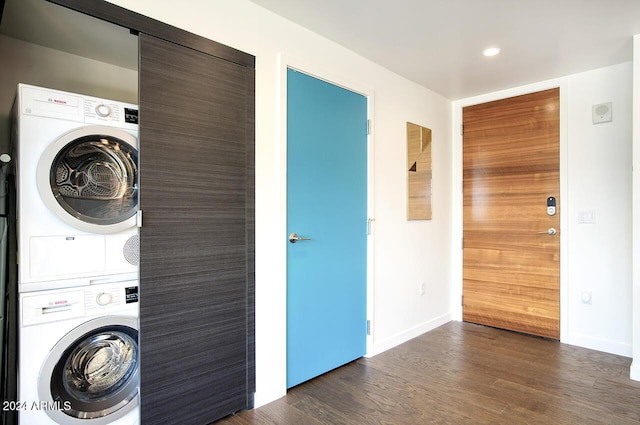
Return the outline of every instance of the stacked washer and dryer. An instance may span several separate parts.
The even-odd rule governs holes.
[[[138,272],[139,252],[137,220],[138,203],[137,154],[138,111],[135,105],[33,86],[20,84],[13,109],[14,129],[14,145],[17,151],[17,199],[19,316],[18,397],[15,407],[18,411],[20,425],[59,425],[133,425],[138,423],[139,358],[138,353]]]

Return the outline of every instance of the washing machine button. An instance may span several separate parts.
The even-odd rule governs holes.
[[[111,303],[113,298],[111,293],[106,292],[102,292],[97,295],[96,300],[97,304],[103,306],[105,306]]]
[[[95,107],[95,111],[98,116],[103,117],[108,117],[111,113],[111,109],[108,105],[102,104],[100,104]]]

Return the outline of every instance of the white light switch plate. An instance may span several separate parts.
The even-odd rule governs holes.
[[[578,223],[588,224],[592,224],[596,223],[596,212],[593,210],[583,210],[578,213]]]

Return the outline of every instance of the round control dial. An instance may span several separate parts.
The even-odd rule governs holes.
[[[97,304],[103,306],[110,304],[112,300],[113,299],[112,294],[106,292],[102,292],[97,295],[96,300]]]
[[[103,117],[108,117],[111,113],[111,109],[108,105],[102,104],[95,106],[95,111],[98,116]]]

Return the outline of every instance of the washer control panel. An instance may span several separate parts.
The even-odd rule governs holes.
[[[114,298],[113,294],[109,292],[100,292],[96,297],[96,303],[101,306],[105,306],[108,305],[113,302]]]
[[[20,317],[21,326],[25,326],[89,316],[95,316],[107,313],[127,312],[134,314],[138,308],[138,280],[93,285],[72,289],[65,289],[33,292],[20,294],[21,313]]]
[[[80,317],[85,314],[85,306],[83,303],[83,290],[69,290],[61,291],[57,291],[45,291],[20,294],[21,314],[21,326],[26,326],[52,322]]]
[[[132,281],[128,282],[123,282],[116,284],[105,284],[90,286],[85,289],[85,308],[88,314],[98,311],[106,311],[117,310],[127,308],[127,305],[138,301],[138,285],[137,281]]]

